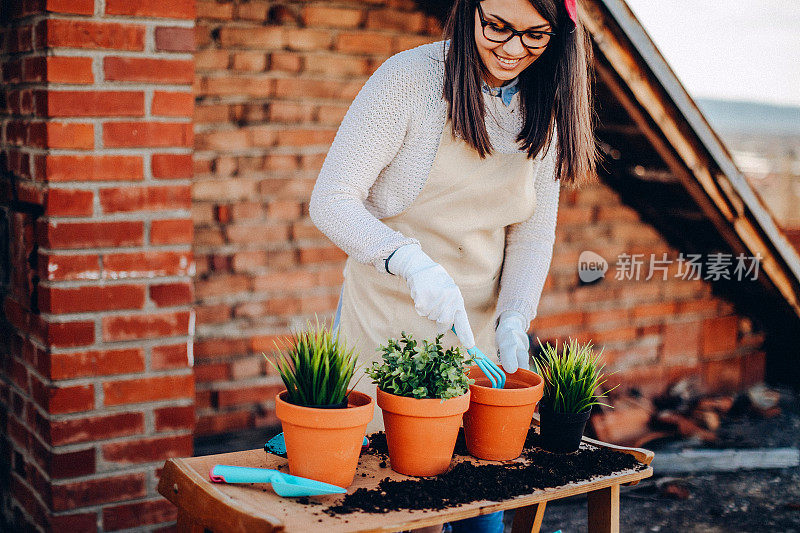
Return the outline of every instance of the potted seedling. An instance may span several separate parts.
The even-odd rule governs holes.
[[[600,362],[601,353],[595,353],[590,342],[581,346],[577,341],[570,339],[569,344],[563,343],[561,353],[554,347],[548,343],[546,347],[539,343],[543,353],[534,359],[537,372],[544,379],[544,394],[539,406],[541,440],[543,449],[559,453],[570,453],[578,450],[585,427],[594,405],[606,405],[599,400],[608,394],[599,390],[605,382],[603,371],[604,366]]]
[[[470,386],[471,395],[469,409],[464,415],[464,431],[467,449],[475,457],[488,460],[512,460],[519,456],[522,452],[536,406],[543,394],[543,379],[534,372],[524,369],[519,369],[513,374],[506,373],[506,379],[504,388],[493,388],[488,378],[477,366],[471,366],[468,376],[475,381]]]
[[[370,396],[348,388],[357,365],[357,352],[347,348],[343,339],[332,333],[326,325],[318,321],[313,325],[307,322],[307,327],[276,346],[278,350],[275,358],[266,358],[279,373],[286,389],[276,395],[276,414],[282,424],[290,473],[347,488],[352,483],[355,473],[366,428],[374,413],[373,400]]]
[[[374,362],[366,372],[377,385],[377,403],[382,410],[391,468],[399,473],[415,476],[433,476],[445,472],[450,464],[463,414],[469,406],[471,380],[467,374],[467,366],[473,360],[464,356],[458,347],[444,349],[441,344],[442,335],[438,335],[433,343],[423,339],[420,344],[404,331],[400,340],[389,339],[387,345],[379,348],[382,352],[382,362]]]

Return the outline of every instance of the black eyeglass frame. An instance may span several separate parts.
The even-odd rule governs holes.
[[[476,4],[478,11],[479,18],[482,28],[483,37],[492,42],[501,44],[509,41],[516,36],[520,36],[520,43],[526,48],[530,50],[540,50],[546,48],[550,41],[542,46],[530,46],[525,43],[522,37],[526,34],[533,33],[548,35],[552,38],[556,36],[558,33],[539,30],[532,30],[520,31],[510,27],[506,26],[505,29],[511,32],[508,38],[499,41],[486,36],[485,31],[486,27],[490,24],[495,24],[494,22],[486,20],[479,0]]]

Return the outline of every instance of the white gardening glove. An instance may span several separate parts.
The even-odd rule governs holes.
[[[529,369],[529,339],[527,334],[528,324],[521,312],[511,310],[501,313],[496,330],[496,340],[499,352],[499,359],[504,370],[509,373],[515,373],[518,368]]]
[[[407,283],[418,314],[437,322],[440,332],[447,331],[453,326],[462,345],[469,349],[475,346],[475,340],[467,316],[463,296],[452,278],[441,265],[433,261],[421,248],[419,244],[408,244],[398,248],[389,259],[387,266],[390,273],[403,277]]]

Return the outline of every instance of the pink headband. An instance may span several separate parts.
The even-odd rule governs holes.
[[[564,0],[564,4],[569,17],[572,22],[573,28],[577,25],[577,13],[576,0]]]

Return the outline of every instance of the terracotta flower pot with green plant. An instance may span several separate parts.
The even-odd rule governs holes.
[[[544,449],[558,453],[570,453],[578,450],[585,427],[594,405],[607,405],[599,401],[611,391],[602,392],[601,388],[605,381],[603,371],[604,365],[600,362],[601,352],[595,353],[590,342],[581,346],[577,341],[570,339],[569,344],[564,343],[559,354],[557,346],[539,344],[543,352],[534,359],[537,372],[544,380],[544,393],[539,405],[541,441]]]
[[[464,356],[458,347],[443,349],[440,334],[434,341],[422,340],[421,344],[403,331],[400,341],[390,338],[386,346],[381,346],[383,362],[374,362],[366,372],[377,385],[377,403],[382,410],[391,468],[399,473],[415,476],[431,476],[441,474],[449,468],[463,414],[469,407],[471,379],[467,375],[468,366],[472,359]]]
[[[374,413],[373,399],[365,394],[350,390],[349,385],[356,369],[357,355],[355,351],[346,347],[344,340],[333,334],[325,324],[317,321],[315,325],[308,323],[305,329],[294,334],[291,339],[277,346],[278,351],[274,359],[266,358],[278,371],[287,389],[276,395],[276,414],[282,425],[290,473],[347,488],[352,483],[356,470],[366,428]]]

